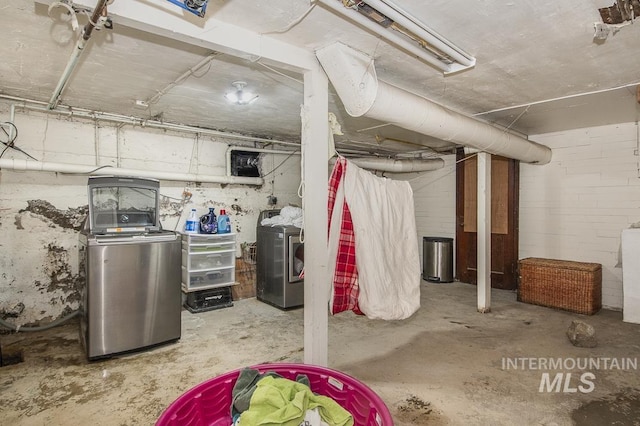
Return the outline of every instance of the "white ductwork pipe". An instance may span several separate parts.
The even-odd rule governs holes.
[[[430,159],[412,159],[402,160],[383,158],[370,158],[362,157],[360,158],[348,158],[349,161],[362,168],[372,170],[395,173],[405,173],[430,171],[440,169],[444,166],[444,160],[440,158]]]
[[[43,162],[18,159],[0,159],[0,169],[5,169],[25,171],[33,171],[54,172],[87,175],[95,175],[106,174],[118,176],[132,176],[153,178],[163,180],[193,182],[229,184],[262,185],[264,181],[259,177],[248,177],[226,176],[204,175],[199,174],[156,171],[147,170],[129,169],[108,166],[106,167],[98,167],[90,165],[84,165],[48,162]]]
[[[316,51],[316,55],[349,114],[355,117],[365,116],[446,141],[475,148],[485,152],[535,164],[547,164],[551,159],[551,150],[547,147],[530,141],[489,124],[450,110],[425,98],[378,80],[373,63],[373,59],[341,43],[335,43]]]

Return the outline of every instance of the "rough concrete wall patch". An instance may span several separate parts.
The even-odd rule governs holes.
[[[184,202],[171,201],[169,197],[161,196],[160,201],[160,219],[163,220],[169,217],[180,218],[184,207]]]
[[[80,291],[81,279],[80,274],[73,274],[69,259],[69,254],[67,249],[50,243],[47,247],[47,262],[44,266],[46,274],[50,277],[50,282],[47,284],[40,283],[40,288],[46,287],[46,291],[50,293],[55,292],[59,290],[63,292],[65,296],[58,296],[50,300],[53,305],[59,303],[64,304],[80,302]]]
[[[29,233],[20,240],[43,243],[39,249],[31,252],[33,276],[22,274],[13,276],[2,273],[2,278],[8,288],[18,281],[18,287],[24,287],[24,290],[17,290],[13,300],[7,299],[0,312],[5,317],[21,317],[26,313],[25,306],[29,305],[29,318],[21,318],[22,325],[38,324],[45,317],[56,318],[58,314],[53,314],[47,310],[38,309],[37,304],[44,302],[50,306],[58,306],[63,316],[73,311],[80,302],[80,291],[84,278],[83,274],[73,272],[78,270],[76,250],[78,250],[77,233],[81,229],[88,212],[88,205],[62,210],[58,209],[45,199],[26,200],[27,207],[19,210],[14,215],[14,226],[18,233]],[[14,252],[0,263],[7,263],[11,270],[20,266],[16,262],[18,253]],[[40,301],[28,295],[34,292],[45,297]],[[19,248],[18,252],[24,249]]]
[[[16,226],[16,229],[23,230],[24,228],[22,224],[22,218],[18,213],[15,217],[14,225]]]
[[[27,200],[28,205],[26,209],[19,210],[18,213],[29,212],[45,217],[58,226],[65,229],[72,229],[77,231],[81,230],[84,221],[88,213],[88,205],[67,209],[69,210],[60,210],[56,208],[50,203],[44,200]],[[16,216],[16,225],[18,229],[22,229],[21,220],[19,220],[19,216]]]

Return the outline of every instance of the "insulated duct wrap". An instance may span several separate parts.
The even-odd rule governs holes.
[[[335,43],[316,51],[316,55],[343,103],[347,112],[354,117],[364,116],[446,141],[529,163],[546,164],[551,160],[551,150],[547,147],[530,141],[489,124],[450,110],[427,99],[384,82],[378,80],[373,63],[373,59],[341,43]]]
[[[360,157],[358,158],[348,158],[349,161],[362,168],[372,170],[395,173],[406,173],[431,171],[440,169],[444,167],[444,160],[440,158],[430,159],[409,159],[403,160],[383,158],[372,158]]]

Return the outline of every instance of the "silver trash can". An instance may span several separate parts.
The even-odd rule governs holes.
[[[430,282],[445,283],[453,281],[453,238],[439,237],[423,237],[423,279]]]

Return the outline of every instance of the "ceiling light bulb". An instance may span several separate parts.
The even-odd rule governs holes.
[[[251,103],[255,101],[259,96],[254,94],[251,92],[242,90],[247,83],[243,81],[236,81],[231,84],[236,88],[236,92],[229,92],[225,94],[225,98],[229,101],[235,104],[240,105],[246,105]]]

